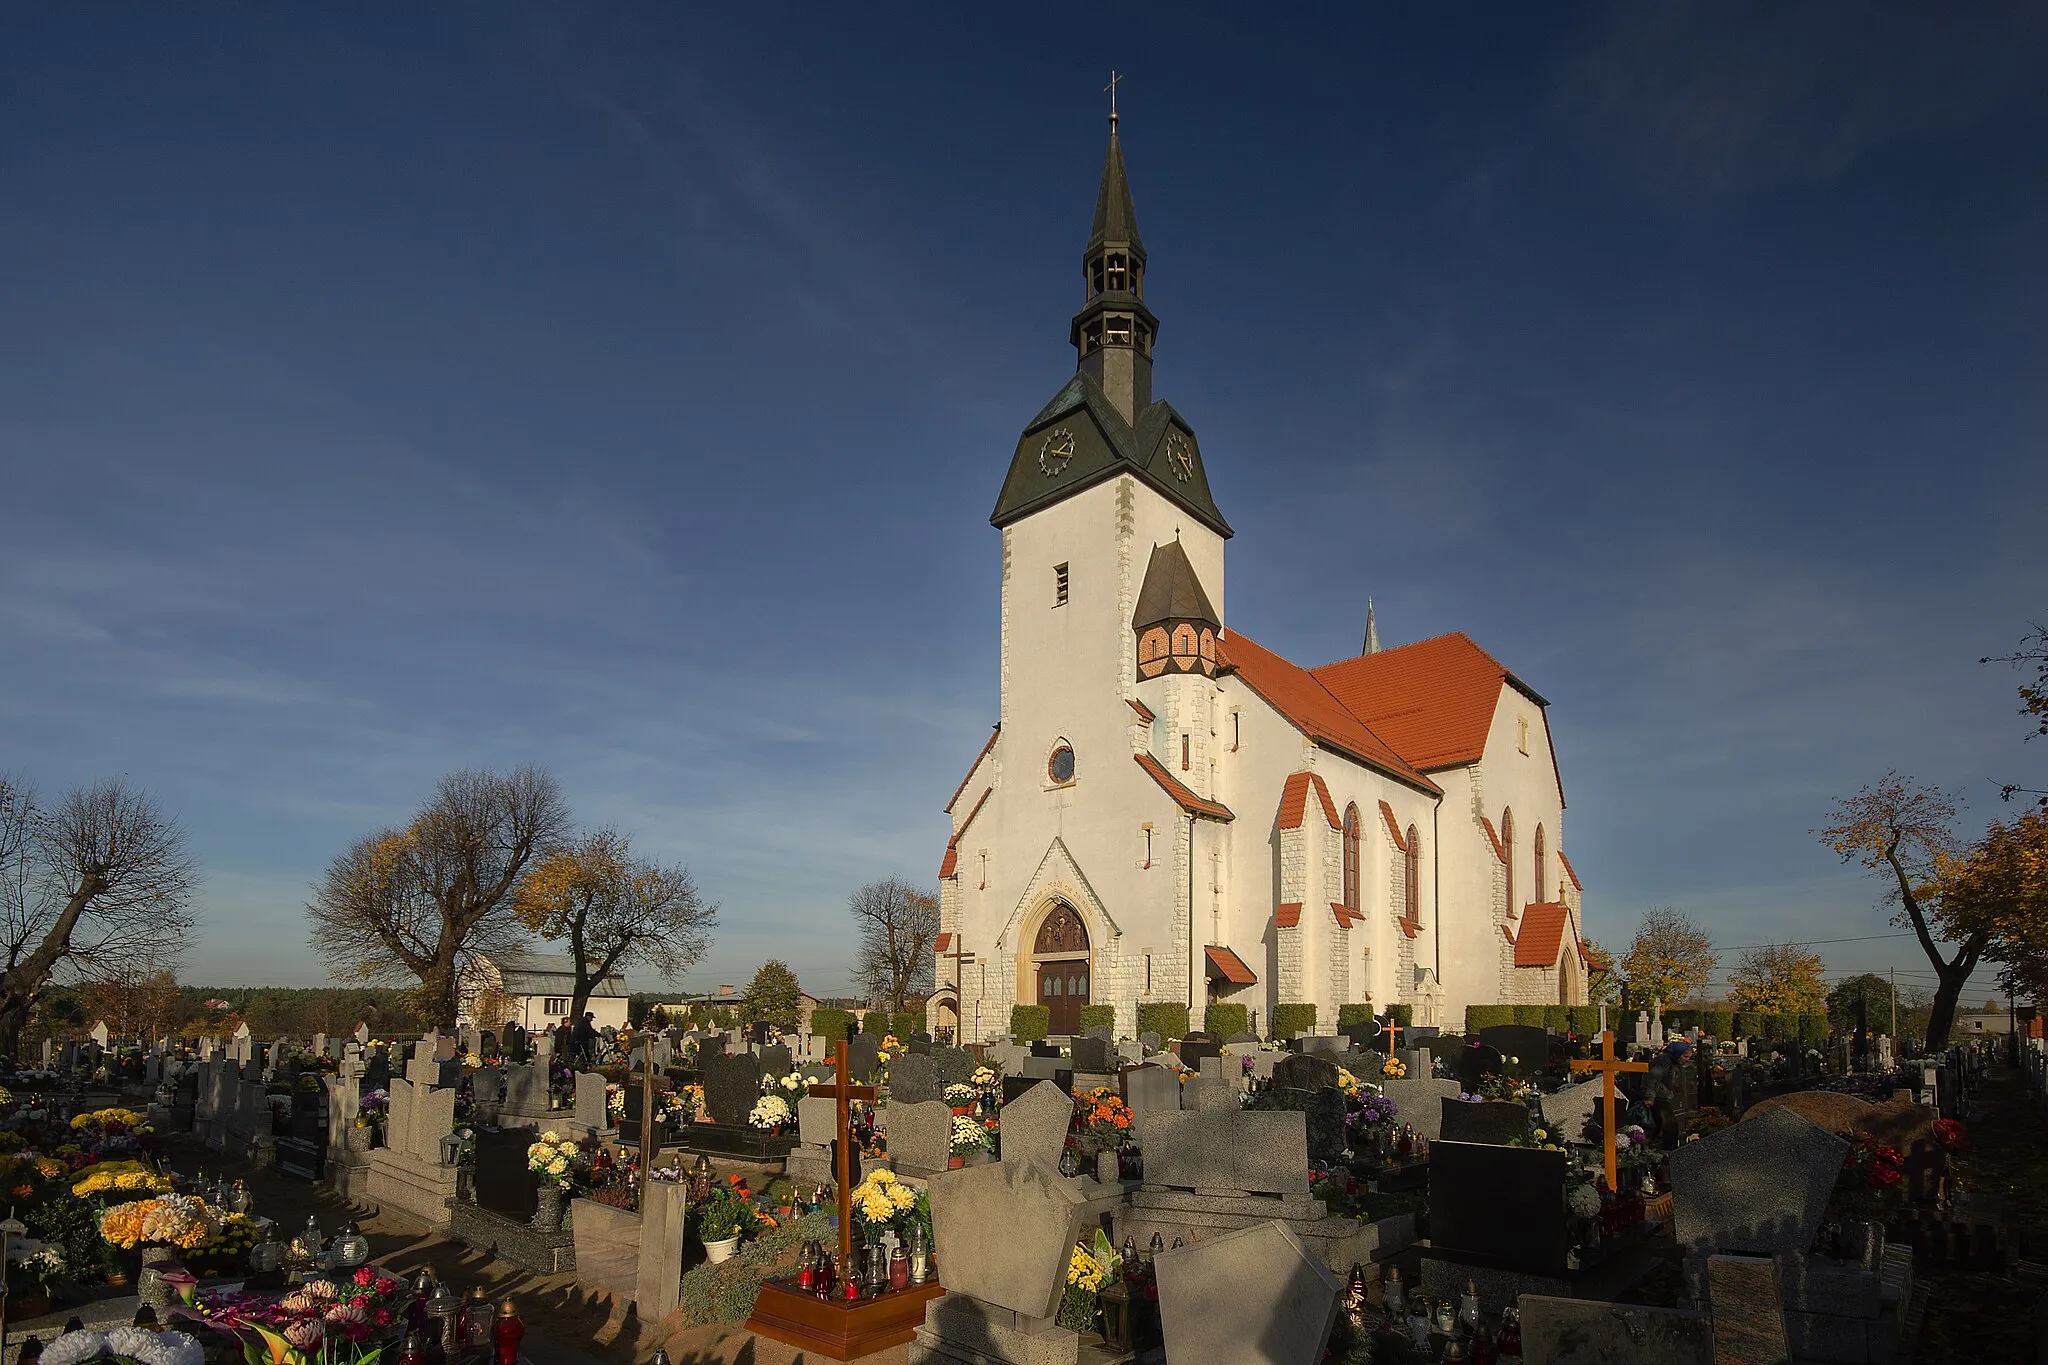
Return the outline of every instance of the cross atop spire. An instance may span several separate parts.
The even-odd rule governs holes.
[[[1144,302],[1145,248],[1138,231],[1135,207],[1121,153],[1116,98],[1123,74],[1113,71],[1105,89],[1111,96],[1109,136],[1090,234],[1083,253],[1084,306],[1073,320],[1069,336],[1077,352],[1078,368],[1092,377],[1128,423],[1136,425],[1140,413],[1151,404],[1152,348],[1159,324]]]
[[[1110,104],[1109,121],[1113,131],[1118,121],[1117,102],[1117,86],[1124,77],[1112,69],[1109,82],[1104,88],[1111,96]]]

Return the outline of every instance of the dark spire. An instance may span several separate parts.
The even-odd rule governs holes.
[[[1121,77],[1112,72],[1110,133],[1090,237],[1083,253],[1084,305],[1069,330],[1080,370],[1092,377],[1126,421],[1134,426],[1151,402],[1152,349],[1159,323],[1143,302],[1146,253],[1137,229],[1136,212],[1125,169],[1117,129],[1114,88]]]
[[[1136,212],[1124,164],[1117,132],[1117,116],[1113,109],[1110,118],[1110,135],[1095,208],[1091,234],[1083,254],[1091,254],[1111,243],[1126,246],[1141,254],[1145,251],[1138,230]]]

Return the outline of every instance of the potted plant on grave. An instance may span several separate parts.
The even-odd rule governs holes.
[[[66,1267],[62,1248],[55,1245],[44,1245],[26,1255],[9,1269],[8,1311],[20,1320],[35,1318],[49,1312],[53,1304],[61,1295],[61,1283],[65,1277]]]
[[[705,1250],[707,1262],[722,1263],[734,1254],[743,1233],[752,1230],[755,1214],[750,1202],[736,1186],[727,1184],[713,1187],[710,1196],[696,1211],[697,1235]]]
[[[959,1083],[946,1085],[943,1094],[946,1102],[955,1116],[968,1116],[972,1114],[979,1094],[973,1086]]]
[[[1076,1243],[1070,1256],[1065,1286],[1055,1320],[1059,1326],[1075,1332],[1091,1331],[1095,1329],[1100,1297],[1105,1287],[1120,1280],[1123,1259],[1099,1227],[1092,1241]]]
[[[384,1145],[384,1135],[389,1116],[389,1090],[379,1088],[362,1096],[357,1116],[343,1139],[349,1151],[365,1152]]]
[[[986,1157],[993,1147],[993,1138],[990,1129],[971,1117],[956,1116],[952,1120],[952,1135],[948,1164],[949,1168],[962,1168],[970,1157]]]
[[[753,1127],[767,1132],[771,1135],[779,1134],[785,1125],[791,1121],[793,1116],[788,1102],[779,1095],[764,1095],[756,1103],[749,1115],[749,1124]]]
[[[1098,1178],[1107,1183],[1120,1176],[1119,1151],[1130,1141],[1133,1115],[1125,1103],[1111,1088],[1098,1086],[1075,1096],[1076,1119],[1080,1126],[1084,1148],[1095,1154]]]
[[[589,1157],[576,1142],[562,1139],[558,1133],[543,1132],[528,1148],[528,1168],[538,1179],[537,1189],[538,1207],[531,1223],[540,1232],[557,1232],[561,1230],[563,1213],[571,1192],[588,1179]]]
[[[1895,1148],[1879,1142],[1860,1130],[1843,1130],[1837,1133],[1851,1144],[1832,1193],[1816,1245],[1824,1254],[1874,1267],[1883,1246],[1883,1224],[1888,1215],[1902,1203],[1905,1195],[1902,1154]]]

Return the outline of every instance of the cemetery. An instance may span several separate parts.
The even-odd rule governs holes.
[[[1980,1045],[1876,1067],[1876,1040],[1812,1047],[1793,1030],[1724,1041],[1657,1009],[1594,1011],[1592,1037],[1475,1012],[1467,1035],[1404,1025],[1398,1012],[1291,1039],[1085,1035],[954,1048],[928,1037],[627,1028],[589,1069],[557,1078],[546,1035],[509,1050],[482,1030],[390,1043],[355,1034],[300,1042],[246,1037],[64,1043],[9,1079],[0,1143],[20,1201],[9,1269],[9,1345],[76,1306],[206,1314],[251,1295],[354,1274],[367,1264],[363,1234],[284,1226],[255,1205],[249,1184],[274,1180],[327,1192],[373,1229],[399,1225],[537,1283],[565,1285],[645,1332],[735,1331],[829,1358],[961,1362],[1418,1359],[1883,1362],[1906,1358],[1932,1273],[2008,1268],[2022,1258],[2024,1234],[1975,1208],[1951,1172],[1992,1055]],[[745,1127],[770,1145],[697,1138],[692,1129]],[[2041,1041],[2028,1039],[2019,1081],[2040,1087]],[[233,1181],[190,1174],[196,1157],[248,1171]],[[411,1312],[395,1289],[371,1307]]]

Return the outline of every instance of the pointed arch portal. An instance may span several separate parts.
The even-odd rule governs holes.
[[[1049,1034],[1068,1035],[1079,1033],[1079,1009],[1090,1001],[1090,941],[1085,923],[1077,909],[1063,901],[1056,901],[1039,926],[1032,951],[1037,1003],[1049,1008]]]

